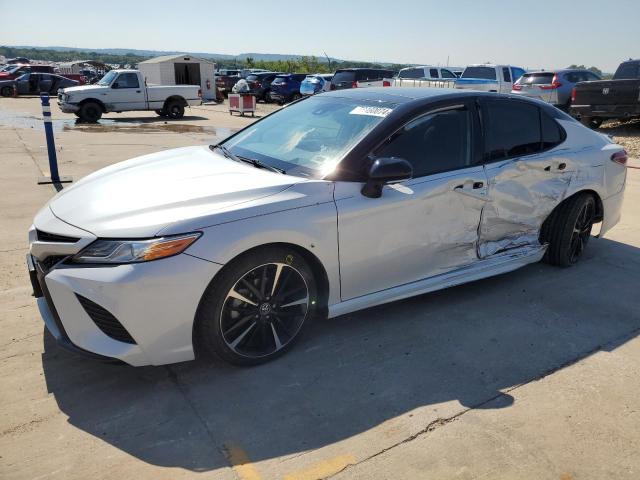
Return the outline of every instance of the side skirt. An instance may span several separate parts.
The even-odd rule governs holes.
[[[519,248],[501,253],[449,272],[351,299],[329,306],[329,318],[335,317],[378,305],[395,301],[489,277],[515,270],[528,264],[540,261],[543,257],[548,245],[537,245]]]

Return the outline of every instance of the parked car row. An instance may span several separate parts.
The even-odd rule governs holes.
[[[589,70],[577,68],[569,69],[527,71],[523,68],[511,65],[478,64],[467,66],[459,77],[451,70],[432,66],[413,67],[401,70],[397,76],[385,79],[382,85],[400,87],[432,87],[463,89],[501,93],[506,93],[538,99],[551,104],[575,117],[591,128],[598,128],[605,119],[625,119],[640,118],[640,60],[630,60],[621,63],[612,79],[604,81],[595,73]]]

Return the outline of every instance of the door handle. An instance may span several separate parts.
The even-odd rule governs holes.
[[[141,90],[136,90],[136,93],[141,93]]]
[[[475,182],[471,183],[461,184],[454,187],[453,191],[473,198],[479,200],[486,202],[491,202],[491,200],[486,193],[481,193],[472,190],[476,190],[483,189],[484,185],[484,182]]]

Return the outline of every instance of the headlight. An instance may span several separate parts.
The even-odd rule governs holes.
[[[97,240],[70,259],[73,263],[110,264],[137,263],[169,257],[181,253],[201,236],[201,233],[197,232],[183,235],[162,237],[144,240]]]

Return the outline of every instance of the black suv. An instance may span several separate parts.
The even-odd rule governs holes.
[[[256,100],[262,100],[266,102],[271,101],[270,97],[271,83],[277,75],[281,74],[281,72],[262,72],[260,73],[250,74],[245,78],[249,85],[250,92],[256,96]]]
[[[360,87],[366,87],[383,86],[382,82],[384,78],[391,78],[396,73],[392,70],[363,68],[351,68],[347,69],[337,69],[331,83],[331,90],[337,90]]]

